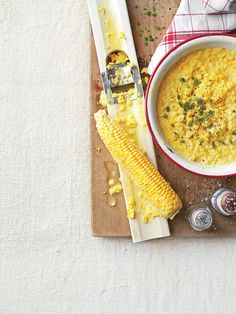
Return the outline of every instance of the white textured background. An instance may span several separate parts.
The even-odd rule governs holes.
[[[129,239],[113,239],[91,238],[90,233],[89,170],[89,39],[89,23],[85,0],[0,0],[0,314],[62,313],[69,314],[163,314],[236,313],[236,239],[202,240],[163,240],[133,245]]]

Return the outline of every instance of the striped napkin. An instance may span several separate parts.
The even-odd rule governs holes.
[[[202,34],[223,33],[230,32],[236,29],[236,0],[182,0],[176,14],[163,39],[157,48],[152,58],[148,68],[149,75],[152,73],[158,63],[167,52],[182,41],[192,37],[201,35]]]

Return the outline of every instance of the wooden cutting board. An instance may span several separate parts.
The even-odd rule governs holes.
[[[94,120],[93,115],[100,107],[98,101],[102,87],[96,53],[92,36],[91,37],[91,101],[90,105],[91,149],[91,196],[92,210],[91,214],[92,226],[92,234],[95,236],[130,236],[129,224],[126,215],[125,205],[122,193],[118,197],[118,204],[114,207],[110,207],[107,202],[107,197],[106,193],[108,186],[107,180],[108,176],[108,171],[117,170],[117,166],[101,141],[97,133]],[[191,204],[198,204],[205,205],[209,204],[209,196],[220,187],[229,187],[236,190],[236,178],[218,179],[206,178],[191,174],[179,168],[164,156],[162,152],[157,149],[156,151],[158,166],[161,173],[170,183],[182,199],[184,206],[180,213],[170,223],[170,229],[172,237],[205,237],[236,236],[236,217],[224,217],[214,212],[214,227],[210,231],[200,232],[196,232],[191,229],[184,217],[184,209]],[[140,67],[146,66],[150,61],[150,59],[173,17],[179,4],[180,0],[171,0],[167,1],[163,0],[156,1],[146,0],[127,0],[127,4]],[[149,16],[148,10],[152,11],[153,6],[156,10],[156,16]],[[152,35],[155,41],[148,41],[146,44],[145,37]]]

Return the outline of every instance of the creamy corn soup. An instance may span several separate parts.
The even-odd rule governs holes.
[[[163,133],[169,145],[178,153],[188,159],[196,162],[200,162],[206,165],[220,165],[236,161],[236,51],[227,50],[222,48],[208,48],[191,53],[174,66],[166,76],[161,85],[157,100],[157,113],[160,126]]]

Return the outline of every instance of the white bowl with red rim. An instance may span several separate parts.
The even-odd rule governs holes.
[[[157,95],[162,81],[170,69],[184,57],[194,51],[206,48],[223,48],[232,50],[236,50],[236,36],[227,34],[216,34],[212,35],[202,35],[185,41],[173,48],[169,53],[165,55],[156,67],[149,81],[146,93],[146,117],[149,129],[156,145],[163,151],[163,153],[179,166],[190,172],[200,175],[210,177],[223,177],[236,176],[236,162],[219,166],[205,166],[201,163],[193,162],[184,158],[175,152],[173,148],[169,146],[162,132],[158,122],[156,105],[157,101]],[[219,62],[223,62],[223,60],[219,60]]]

